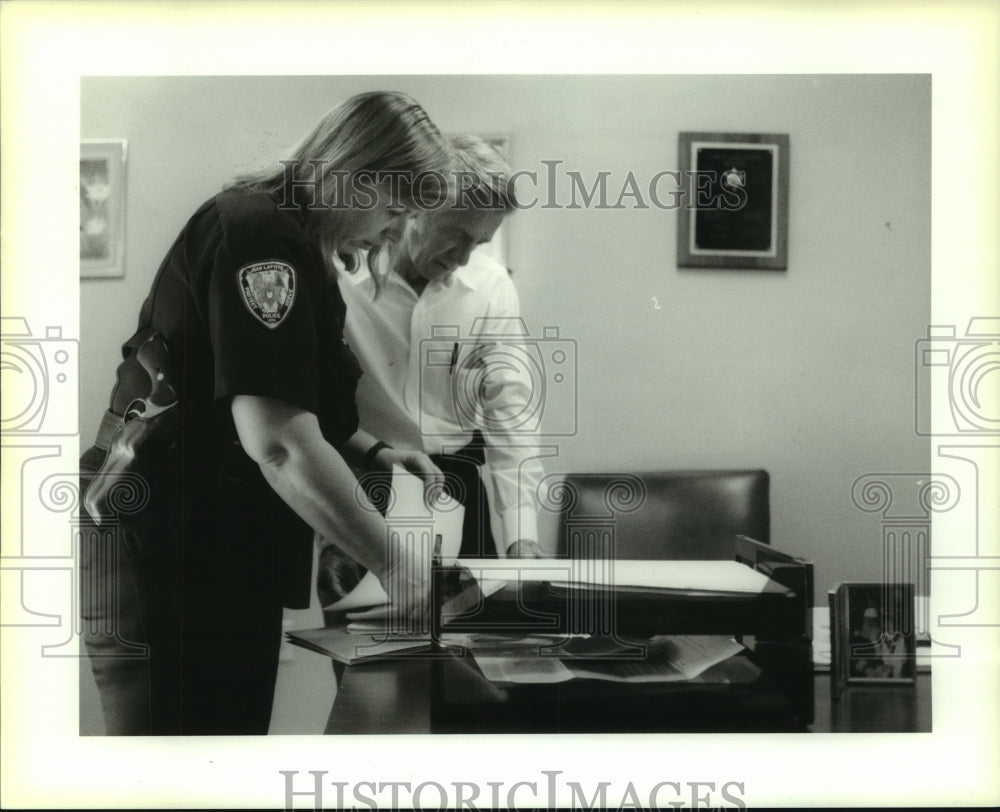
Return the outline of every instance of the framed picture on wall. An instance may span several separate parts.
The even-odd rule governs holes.
[[[124,139],[110,140],[85,140],[81,142],[80,162],[80,278],[119,277],[124,276],[125,207],[127,144]]]
[[[679,167],[687,189],[687,201],[678,210],[677,267],[787,270],[788,239],[789,135],[682,132],[679,136]]]

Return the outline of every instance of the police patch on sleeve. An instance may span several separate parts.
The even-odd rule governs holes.
[[[287,263],[276,260],[251,263],[241,268],[238,273],[238,281],[243,301],[250,313],[267,327],[272,329],[280,325],[291,309],[295,300],[296,285],[295,270]]]

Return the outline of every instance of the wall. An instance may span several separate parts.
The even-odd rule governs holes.
[[[336,101],[361,90],[393,87],[413,94],[444,131],[510,135],[514,168],[540,172],[539,197],[544,203],[544,161],[562,161],[556,172],[579,171],[586,180],[607,169],[615,196],[630,169],[640,179],[677,166],[677,133],[690,130],[788,133],[791,145],[789,268],[784,272],[678,270],[675,263],[676,212],[659,210],[541,209],[519,212],[509,223],[509,259],[533,335],[552,325],[576,345],[578,433],[563,440],[549,470],[633,470],[722,466],[767,468],[772,475],[773,543],[816,562],[816,603],[835,581],[874,579],[880,575],[881,531],[877,516],[861,513],[851,502],[851,485],[859,475],[874,471],[927,471],[930,445],[914,435],[914,342],[925,334],[930,315],[930,78],[915,76],[542,76],[103,78],[82,81],[82,138],[128,138],[127,276],[122,280],[84,280],[81,284],[81,427],[96,427],[106,402],[121,341],[133,330],[136,314],[160,259],[189,213],[236,172],[276,157]],[[568,203],[568,181],[555,192]]]

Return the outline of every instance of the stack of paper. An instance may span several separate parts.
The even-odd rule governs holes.
[[[494,560],[460,559],[456,563],[470,570],[477,579],[498,579],[523,583],[546,582],[556,587],[590,589],[595,587],[605,589],[621,588],[694,592],[757,594],[776,586],[766,575],[736,561],[718,560],[632,560],[504,559]]]
[[[619,659],[609,656],[539,656],[534,654],[496,656],[487,650],[473,651],[474,657],[484,676],[492,682],[507,683],[554,683],[577,679],[592,679],[628,683],[651,682],[677,682],[695,679],[709,668],[743,651],[743,647],[731,637],[716,636],[678,635],[653,637],[646,642],[646,656],[642,659],[624,655],[628,647],[622,647],[623,656]]]

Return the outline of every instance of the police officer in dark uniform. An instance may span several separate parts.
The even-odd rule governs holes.
[[[137,333],[123,346],[123,363],[97,443],[83,455],[81,480],[92,531],[84,536],[82,562],[84,638],[100,693],[108,734],[244,734],[268,732],[283,608],[309,606],[312,534],[318,531],[375,572],[402,613],[427,611],[427,562],[390,545],[381,516],[364,501],[351,470],[373,450],[430,479],[440,474],[425,456],[386,449],[358,429],[354,392],[360,369],[342,337],[345,307],[332,276],[334,254],[346,259],[397,238],[412,200],[406,179],[447,168],[446,146],[420,106],[401,93],[369,93],[353,98],[328,113],[289,160],[240,179],[197,209],[167,254],[141,311]],[[115,512],[112,489],[128,480],[148,489],[137,505]]]

